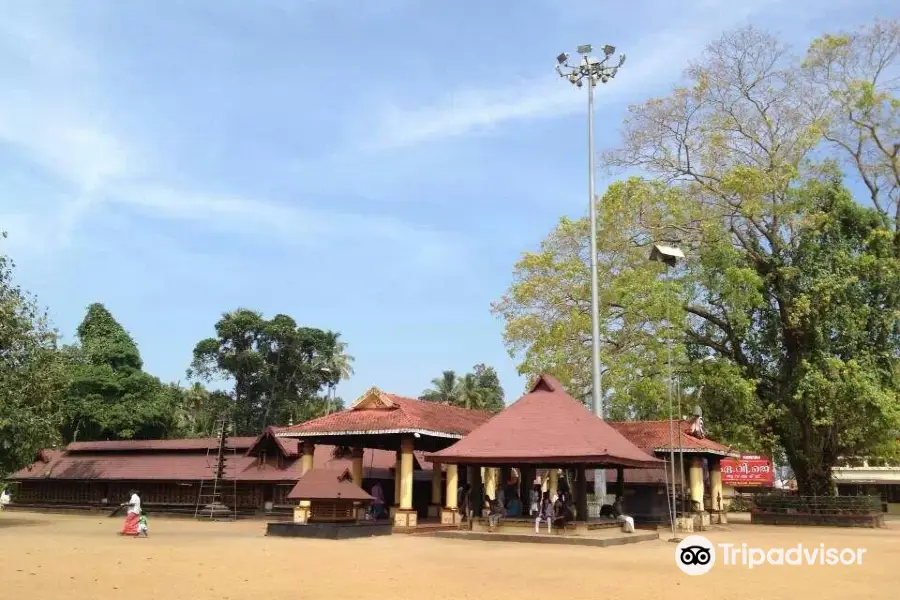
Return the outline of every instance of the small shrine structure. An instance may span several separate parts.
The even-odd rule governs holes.
[[[373,386],[359,398],[349,409],[289,427],[278,429],[275,435],[280,438],[293,438],[298,440],[302,464],[301,469],[304,474],[312,469],[314,453],[317,445],[329,445],[347,448],[351,459],[351,475],[353,483],[358,486],[362,483],[364,449],[390,450],[396,453],[393,498],[390,514],[395,528],[406,530],[417,528],[419,521],[419,512],[413,501],[413,472],[419,458],[424,462],[423,452],[437,452],[455,443],[491,418],[490,413],[417,400],[383,392]],[[457,508],[458,473],[455,465],[447,466],[445,486],[443,472],[439,465],[433,468],[430,502],[424,512],[425,516],[437,519],[443,508],[455,515]],[[444,486],[447,492],[442,496]]]
[[[360,506],[364,509],[374,498],[353,482],[350,470],[322,469],[313,469],[304,474],[289,493],[288,498],[301,501],[300,505],[295,507],[293,523],[268,523],[266,535],[339,539],[391,534],[391,526],[368,521],[359,521],[357,517]]]
[[[660,468],[664,463],[641,449],[567,393],[555,378],[546,374],[538,377],[527,394],[449,448],[430,454],[426,458],[436,464],[472,466],[472,507],[483,506],[485,492],[479,477],[480,467],[506,469],[515,467],[521,475],[519,480],[526,485],[533,481],[536,469],[550,469],[548,491],[552,497],[558,490],[558,469],[576,470],[574,494],[576,522],[588,521],[586,477],[585,471],[594,468]]]

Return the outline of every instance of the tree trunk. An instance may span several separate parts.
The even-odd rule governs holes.
[[[805,496],[829,496],[834,495],[834,489],[832,483],[832,469],[834,461],[827,458],[820,453],[806,451],[799,449],[786,449],[789,463],[796,477],[799,494]]]

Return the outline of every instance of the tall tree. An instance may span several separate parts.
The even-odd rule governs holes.
[[[267,321],[260,313],[245,309],[238,309],[224,315],[215,325],[217,337],[203,340],[195,346],[193,363],[188,371],[189,377],[207,380],[227,378],[233,381],[233,418],[237,432],[244,434],[257,433],[269,424],[284,424],[290,421],[298,422],[324,413],[328,401],[321,393],[324,387],[337,384],[348,367],[347,357],[336,361],[333,354],[337,351],[344,352],[344,347],[338,345],[338,334],[314,328],[301,327],[289,316],[280,314]]]
[[[473,372],[458,377],[455,371],[450,370],[444,371],[441,377],[432,380],[432,387],[424,391],[420,396],[420,400],[444,403],[465,408],[498,412],[504,408],[504,393],[494,368],[481,364],[473,366]]]
[[[61,435],[66,441],[120,439],[144,439],[163,438],[178,434],[177,417],[181,401],[179,394],[142,370],[143,363],[136,344],[131,337],[102,304],[96,303],[89,306],[84,319],[78,328],[78,344],[64,349],[70,371],[70,379],[62,405]]]
[[[13,471],[33,461],[39,449],[49,446],[58,440],[59,403],[67,375],[56,351],[57,333],[49,327],[46,316],[38,307],[35,299],[16,285],[12,279],[14,264],[6,255],[0,255],[0,475]]]
[[[504,407],[504,391],[500,383],[499,378],[495,369],[482,363],[474,365],[472,375],[475,381],[475,386],[481,391],[481,401],[479,408],[492,412],[500,412]]]
[[[856,206],[831,165],[816,163],[836,122],[827,102],[814,102],[819,88],[777,39],[751,28],[725,35],[687,70],[688,83],[667,96],[629,108],[622,147],[606,156],[608,165],[639,169],[656,177],[654,181],[631,180],[611,186],[599,205],[602,343],[607,393],[622,397],[618,407],[631,414],[661,412],[669,360],[691,396],[712,412],[741,424],[720,430],[739,444],[763,444],[775,441],[785,450],[803,493],[830,494],[831,468],[839,455],[894,453],[898,419],[898,275],[893,228],[880,210]],[[516,283],[494,308],[506,318],[506,339],[511,351],[524,353],[523,372],[558,366],[557,374],[576,383],[589,381],[589,295],[585,284],[588,258],[586,221],[563,221],[538,254],[528,255],[517,265]],[[666,275],[658,264],[647,263],[650,244],[675,238],[688,258]],[[634,394],[634,385],[645,386],[642,394]],[[884,128],[897,125],[891,116]]]
[[[443,372],[441,377],[433,379],[431,383],[432,387],[424,391],[420,396],[421,400],[432,402],[439,402],[453,405],[457,404],[456,393],[458,389],[458,379],[454,370],[447,370]]]

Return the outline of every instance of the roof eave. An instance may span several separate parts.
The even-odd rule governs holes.
[[[394,428],[392,429],[354,430],[338,431],[284,431],[276,433],[276,437],[303,439],[307,438],[324,437],[358,436],[363,435],[380,435],[417,434],[431,437],[449,439],[461,439],[465,436],[456,433],[442,432],[432,430],[417,428]]]
[[[646,460],[639,460],[603,455],[557,456],[535,457],[469,456],[459,456],[436,454],[426,454],[424,459],[434,464],[451,464],[484,466],[501,465],[535,465],[548,467],[570,465],[586,465],[590,467],[614,468],[620,466],[627,468],[659,468],[664,465],[664,461],[650,457]]]
[[[654,449],[654,452],[667,454],[671,452],[689,454],[708,454],[718,456],[733,457],[740,458],[740,453],[728,449],[720,450],[704,448],[679,448],[659,447]]]

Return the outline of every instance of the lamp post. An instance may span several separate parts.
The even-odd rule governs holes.
[[[599,59],[590,55],[594,48],[589,44],[577,46],[577,53],[582,57],[575,66],[568,63],[569,56],[566,52],[558,55],[556,68],[558,75],[580,89],[587,79],[588,113],[588,187],[590,230],[591,313],[592,321],[592,390],[593,410],[598,417],[604,418],[600,356],[597,248],[594,141],[593,88],[599,83],[606,83],[616,75],[618,70],[625,62],[625,55],[621,54],[615,66],[608,62],[617,49],[608,44],[603,47],[603,58]],[[595,472],[595,494],[603,504],[606,494],[605,470],[598,468]]]
[[[672,398],[673,376],[672,353],[672,340],[670,335],[667,344],[667,359],[668,373],[666,394],[668,403],[669,421],[670,453],[671,473],[670,524],[673,537],[669,541],[676,543],[682,541],[676,536],[675,521],[677,513],[675,491],[675,465],[674,448],[675,442]],[[666,270],[666,283],[670,284],[669,272],[671,267],[676,266],[678,259],[684,259],[684,254],[678,247],[658,244],[654,244],[650,255],[649,260],[664,263]],[[681,458],[681,471],[682,495],[684,490],[683,448],[679,447]],[[667,327],[671,326],[669,309],[671,304],[670,298],[666,300],[666,319]]]

